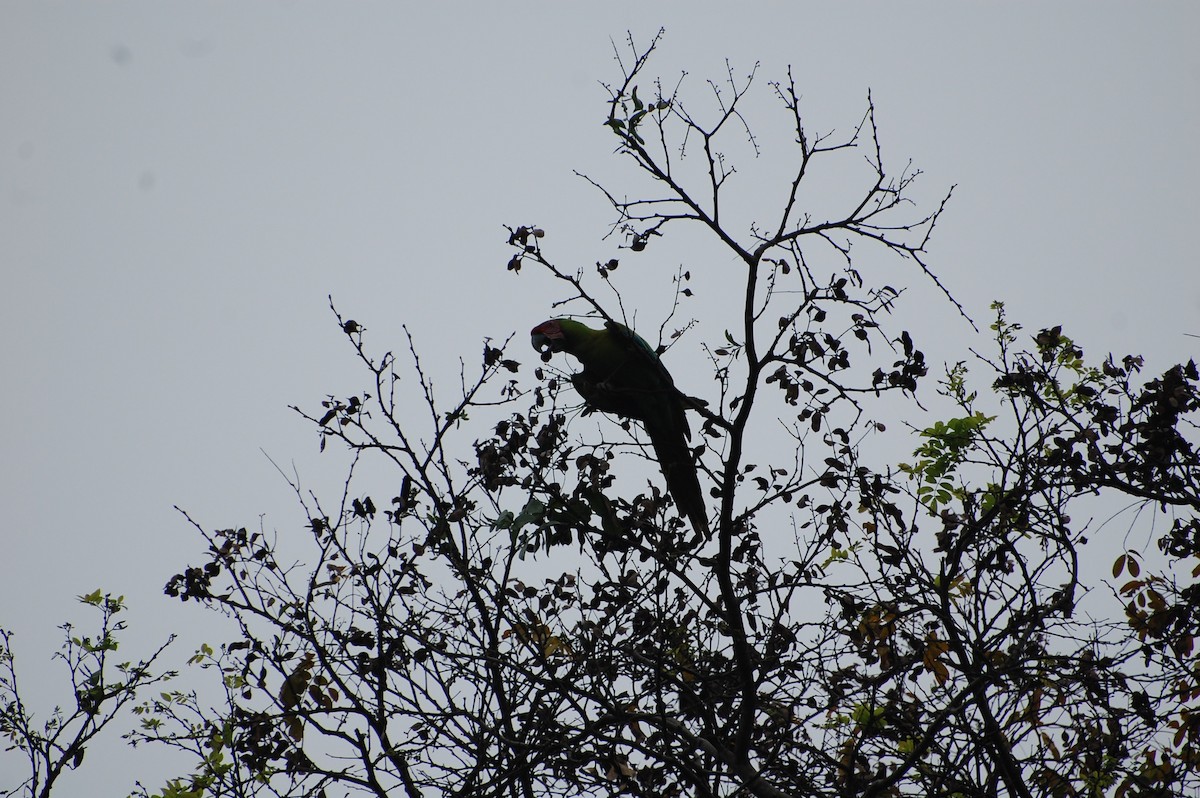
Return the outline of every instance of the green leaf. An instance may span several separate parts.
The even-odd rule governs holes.
[[[544,517],[546,508],[543,502],[536,498],[531,498],[513,520],[510,529],[511,534],[515,537],[523,527],[531,523],[536,523],[541,521]]]

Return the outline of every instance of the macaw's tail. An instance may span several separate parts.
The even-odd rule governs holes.
[[[696,533],[708,536],[709,527],[704,500],[694,461],[683,430],[672,424],[666,429],[659,429],[657,424],[647,423],[646,427],[670,493],[680,513],[688,519]]]

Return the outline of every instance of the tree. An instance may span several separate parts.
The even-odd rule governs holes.
[[[770,87],[794,138],[770,218],[743,229],[727,221],[737,197],[729,146],[759,147],[746,111],[756,75],[709,84],[715,112],[694,114],[682,80],[670,91],[646,74],[657,40],[642,50],[630,45],[606,113],[619,152],[648,182],[633,195],[592,181],[617,212],[613,230],[644,269],[659,239],[696,229],[738,264],[740,301],[728,319],[677,319],[692,292],[690,268],[677,273],[673,314],[658,325],[660,353],[666,342],[706,353],[716,390],[689,403],[701,431],[695,453],[711,498],[711,535],[697,539],[671,506],[636,423],[585,418],[561,363],[522,370],[521,346],[484,344],[481,365],[452,400],[436,393],[411,334],[404,355],[374,352],[362,324],[333,312],[368,380],[360,393],[331,392],[317,412],[295,409],[351,461],[338,494],[318,498],[291,481],[310,531],[302,549],[263,530],[194,528],[208,546],[202,562],[172,577],[167,593],[229,615],[236,631],[228,643],[198,652],[194,663],[220,673],[225,699],[213,708],[192,691],[167,694],[144,704],[145,728],[134,738],[184,748],[199,757],[195,774],[167,785],[162,795],[837,795],[1167,796],[1198,787],[1198,594],[1180,576],[1200,565],[1200,463],[1194,445],[1198,373],[1191,362],[1140,383],[1141,358],[1091,360],[1059,327],[1028,337],[995,305],[995,354],[949,366],[928,412],[917,401],[929,364],[897,317],[901,290],[865,277],[860,262],[888,258],[933,282],[965,317],[928,262],[927,244],[949,196],[922,212],[911,198],[919,172],[886,167],[872,103],[846,137],[811,132],[791,77]],[[535,225],[509,228],[510,272],[537,271],[562,282],[566,309],[599,320],[628,322],[614,258],[585,273],[563,268]],[[1116,559],[1113,583],[1082,565],[1089,538],[1110,536],[1087,519],[1108,498],[1171,519],[1158,553],[1130,551]],[[825,166],[858,178],[859,194],[845,208],[826,210],[801,190]],[[919,422],[910,460],[877,463],[900,403]]]

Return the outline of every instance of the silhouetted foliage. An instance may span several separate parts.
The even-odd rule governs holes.
[[[127,627],[117,616],[126,609],[124,598],[98,591],[79,597],[79,601],[100,611],[100,621],[95,636],[80,634],[70,622],[60,626],[66,638],[61,650],[53,656],[66,668],[74,706],[56,706],[40,721],[20,689],[12,633],[0,627],[0,735],[6,752],[17,751],[25,761],[21,782],[10,783],[9,778],[18,777],[18,770],[6,771],[0,795],[39,798],[49,797],[65,773],[82,767],[89,746],[138,698],[138,691],[166,682],[178,674],[170,670],[155,674],[151,670],[173,638],[169,639],[143,661],[122,660],[118,654],[120,635]]]

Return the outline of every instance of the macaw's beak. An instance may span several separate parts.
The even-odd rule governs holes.
[[[531,336],[531,342],[534,349],[539,352],[543,362],[549,362],[555,349],[555,343],[550,337],[542,333],[534,333]]]
[[[562,351],[563,334],[549,323],[543,323],[531,331],[531,343],[534,349],[540,353],[543,362],[549,362],[553,352]]]

